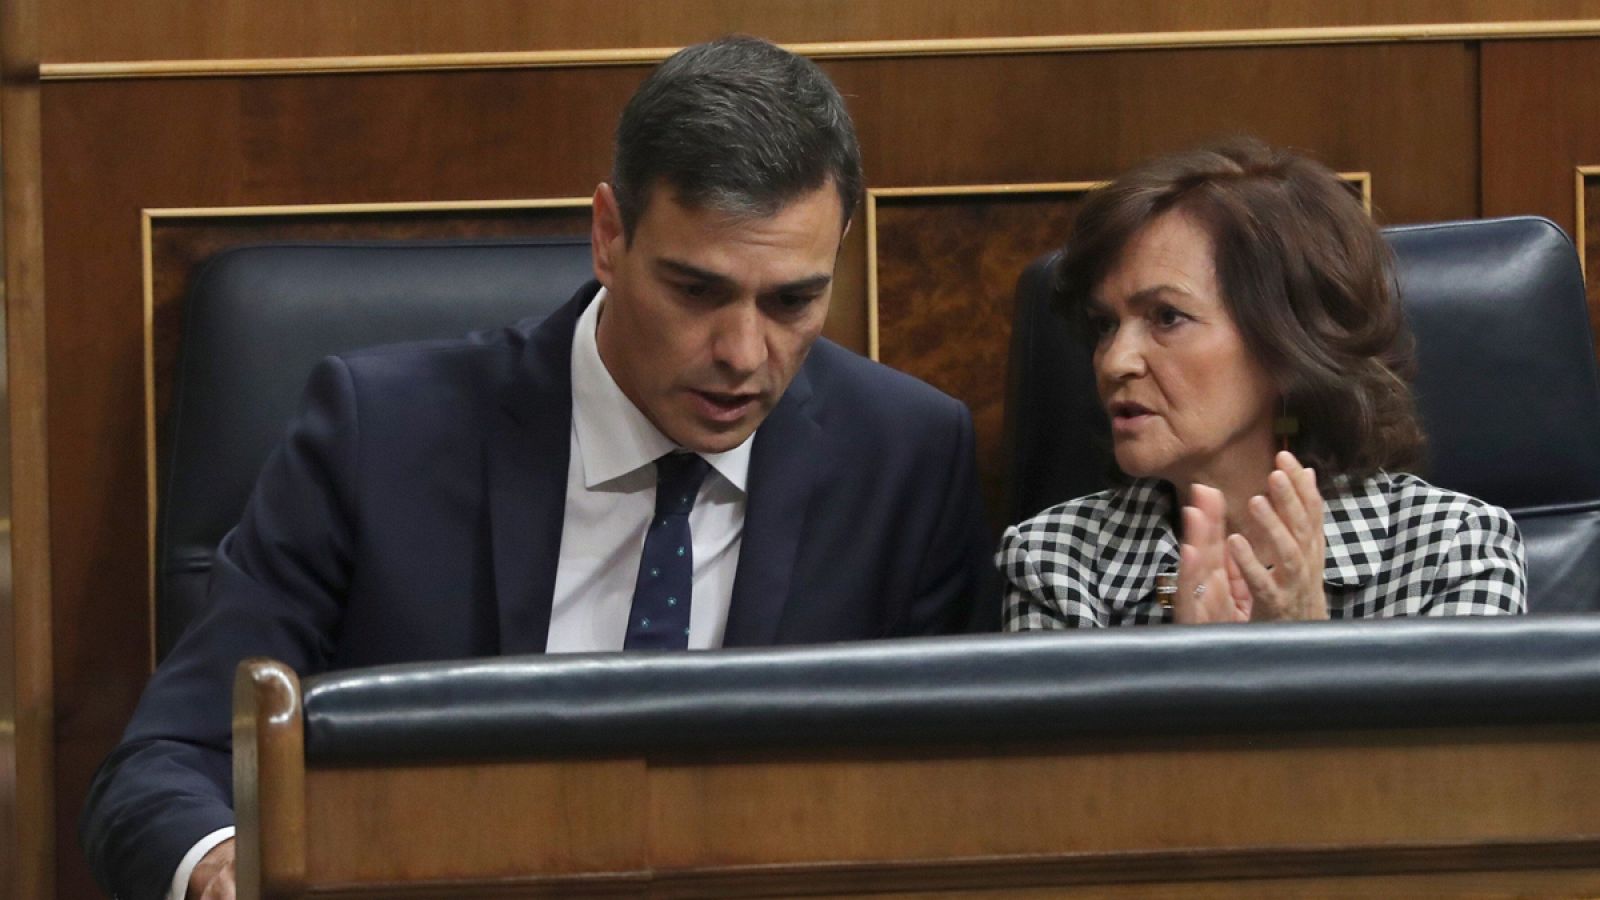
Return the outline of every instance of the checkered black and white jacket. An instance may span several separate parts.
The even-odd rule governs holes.
[[[1331,619],[1424,615],[1518,614],[1526,611],[1526,573],[1520,533],[1507,511],[1468,496],[1437,488],[1412,475],[1379,473],[1352,490],[1338,493],[1323,502],[1326,545],[1324,584]],[[1154,594],[1156,574],[1177,571],[1180,547],[1171,527],[1172,490],[1160,481],[1146,479],[1052,507],[1006,531],[995,561],[1007,580],[1005,628],[1012,631],[1163,622],[1171,619]]]

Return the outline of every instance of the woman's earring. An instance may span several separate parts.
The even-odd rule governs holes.
[[[1280,400],[1280,406],[1279,415],[1274,419],[1273,432],[1280,440],[1280,446],[1283,451],[1290,451],[1290,438],[1298,435],[1299,431],[1298,418],[1288,413],[1286,400]]]

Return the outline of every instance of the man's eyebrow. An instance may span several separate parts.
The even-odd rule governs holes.
[[[828,286],[834,278],[831,273],[823,273],[778,285],[770,292],[775,294],[798,293],[803,293],[820,290]]]
[[[699,281],[722,285],[731,283],[731,279],[718,273],[703,269],[681,261],[670,259],[657,259],[656,265],[673,273]]]
[[[707,270],[679,260],[665,258],[656,260],[656,265],[675,274],[709,284],[720,286],[731,285],[733,280],[724,275]],[[767,293],[800,293],[819,290],[828,286],[833,279],[832,273],[821,273],[781,284],[770,289]]]

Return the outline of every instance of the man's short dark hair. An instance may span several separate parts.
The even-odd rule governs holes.
[[[611,185],[618,203],[625,236],[630,240],[657,183],[672,187],[680,204],[754,217],[772,216],[790,201],[831,181],[839,193],[845,222],[850,218],[864,186],[860,154],[852,121],[835,86],[814,63],[763,40],[746,36],[732,36],[680,50],[660,65],[637,90],[625,108],[618,125]]]

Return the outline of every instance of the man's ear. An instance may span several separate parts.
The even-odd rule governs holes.
[[[625,247],[625,237],[620,213],[612,187],[604,181],[597,186],[592,205],[591,244],[595,278],[603,285],[610,289],[615,270],[620,261],[618,255]]]

